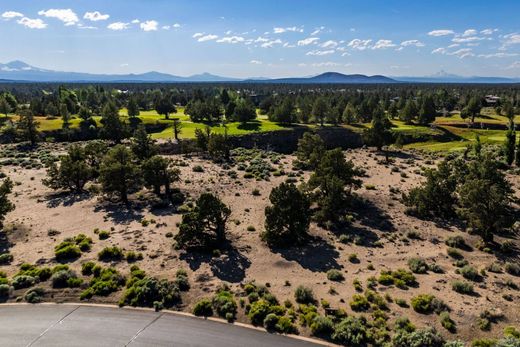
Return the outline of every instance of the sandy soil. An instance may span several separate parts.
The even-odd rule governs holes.
[[[5,225],[13,229],[8,235],[14,260],[11,265],[1,267],[11,277],[22,263],[55,264],[53,248],[65,238],[82,233],[92,237],[94,243],[91,251],[70,265],[80,273],[81,264],[89,260],[96,260],[97,252],[108,245],[117,245],[127,250],[141,251],[145,258],[137,264],[149,274],[172,279],[178,268],[188,269],[192,289],[183,297],[184,310],[189,310],[198,298],[209,296],[222,281],[230,282],[232,289],[248,281],[267,284],[281,302],[293,298],[294,289],[300,284],[311,286],[317,297],[329,301],[332,307],[341,307],[352,313],[348,303],[355,292],[352,282],[357,277],[364,285],[369,277],[378,276],[381,270],[408,269],[407,261],[410,257],[419,256],[438,264],[445,270],[445,274],[416,275],[420,286],[406,290],[378,285],[378,292],[407,300],[420,293],[431,293],[445,301],[452,309],[451,317],[457,322],[457,337],[467,340],[483,336],[500,336],[504,326],[511,325],[520,326],[520,291],[504,288],[503,284],[508,278],[520,285],[520,279],[505,273],[487,273],[483,281],[475,285],[476,296],[461,295],[451,290],[451,281],[463,278],[455,272],[452,259],[446,255],[447,246],[442,242],[449,236],[462,235],[471,246],[477,243],[479,237],[468,235],[454,226],[444,226],[407,216],[399,199],[401,194],[390,192],[392,187],[404,192],[424,179],[418,173],[421,166],[430,166],[435,162],[414,153],[405,153],[395,158],[395,163],[388,165],[379,163],[383,158],[366,149],[346,151],[346,156],[367,170],[367,177],[363,178],[364,186],[355,193],[368,201],[368,205],[355,213],[355,223],[346,232],[358,235],[366,241],[365,245],[341,244],[336,235],[313,224],[310,230],[316,240],[307,246],[289,250],[273,251],[260,241],[259,234],[263,228],[264,210],[271,189],[288,177],[271,177],[269,182],[244,179],[240,170],[238,179],[232,179],[217,165],[198,158],[185,159],[189,166],[180,168],[183,182],[177,185],[189,196],[196,197],[205,189],[217,193],[232,210],[228,234],[234,249],[217,258],[174,250],[172,238],[165,237],[168,232],[176,233],[182,216],[171,209],[152,210],[146,207],[127,210],[121,205],[110,203],[97,196],[73,196],[55,193],[41,183],[46,171],[6,167],[2,170],[16,182],[13,198],[17,209],[8,215]],[[416,314],[411,308],[402,308],[392,302],[389,306],[391,318],[406,315],[418,326],[434,326],[447,337],[455,337],[441,327],[437,316]],[[486,309],[500,310],[506,317],[486,333],[481,331],[476,323],[479,313]],[[496,261],[496,256],[475,249],[470,252],[462,252],[467,260],[479,270]],[[80,289],[51,292],[55,301],[77,301]],[[327,280],[326,271],[333,268],[338,269],[345,274],[345,281],[338,283]],[[93,233],[95,228],[111,231],[111,237],[102,241]],[[404,237],[410,229],[420,233],[421,240],[408,240]],[[121,292],[105,298],[94,297],[95,301],[116,302]],[[293,157],[285,156],[281,164],[290,172]],[[125,261],[114,265],[124,273],[128,273],[129,266]],[[204,166],[204,173],[198,173],[191,171],[194,165]],[[360,263],[352,263],[348,259],[352,253],[357,254]],[[141,223],[142,219],[157,221],[145,227]],[[58,235],[48,236],[49,228],[59,231]],[[505,301],[503,294],[511,294],[514,301]],[[517,176],[511,178],[517,189],[520,183]],[[252,191],[257,188],[261,196],[253,196]],[[332,286],[338,294],[328,294]],[[246,231],[251,224],[257,231]],[[239,320],[247,321],[243,314],[239,314]],[[373,246],[377,239],[383,247]],[[374,270],[367,270],[369,263],[373,264]]]

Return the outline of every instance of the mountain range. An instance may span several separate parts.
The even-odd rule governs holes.
[[[422,77],[388,77],[380,75],[368,76],[360,74],[344,74],[336,72],[326,72],[315,76],[307,77],[281,78],[268,78],[258,77],[246,79],[231,78],[205,73],[184,77],[153,71],[140,74],[93,74],[89,73],[57,71],[39,68],[18,60],[4,64],[0,63],[0,81],[10,82],[129,82],[175,83],[204,82],[236,82],[259,83],[304,84],[377,84],[406,82],[425,83],[520,83],[520,78],[490,77],[482,77],[478,76],[466,77],[449,74],[443,71],[435,75]]]

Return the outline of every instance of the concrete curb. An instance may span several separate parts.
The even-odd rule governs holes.
[[[62,305],[66,306],[91,307],[95,307],[117,309],[151,312],[156,312],[153,308],[139,307],[132,307],[128,306],[120,307],[118,305],[108,304],[84,303],[73,303],[75,302],[59,303],[45,302],[43,303],[34,304],[26,303],[0,303],[0,309],[4,306],[32,306],[36,305],[47,306]],[[214,317],[199,317],[187,312],[168,310],[161,310],[160,312],[167,314],[211,321],[226,325],[231,324],[239,327],[268,333],[265,329],[248,324],[239,322],[230,323],[223,319]],[[279,334],[279,335],[288,337],[293,339],[312,343],[323,346],[340,346],[325,341],[292,334]]]

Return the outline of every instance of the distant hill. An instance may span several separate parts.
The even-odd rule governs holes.
[[[335,72],[327,72],[316,76],[299,78],[287,78],[263,80],[257,82],[272,83],[280,83],[309,84],[360,84],[367,83],[371,84],[386,83],[397,83],[397,81],[381,75],[369,76],[358,74],[354,74],[348,75]]]
[[[380,75],[369,76],[360,74],[344,74],[336,72],[326,72],[315,76],[287,78],[268,78],[258,77],[246,79],[241,79],[226,77],[205,73],[184,77],[154,71],[138,74],[96,74],[76,72],[67,72],[44,69],[32,66],[22,61],[17,60],[4,64],[0,63],[0,81],[7,82],[123,82],[177,83],[204,82],[231,82],[264,83],[309,84],[380,84],[408,82],[413,83],[520,83],[520,78],[488,77],[465,77],[449,74],[443,71],[431,76],[419,77],[388,77]]]

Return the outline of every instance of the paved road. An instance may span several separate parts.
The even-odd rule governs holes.
[[[315,347],[319,345],[313,343],[224,323],[167,313],[106,307],[51,304],[53,305],[0,305],[0,346],[167,346],[180,346],[243,347],[270,346],[293,347]]]

